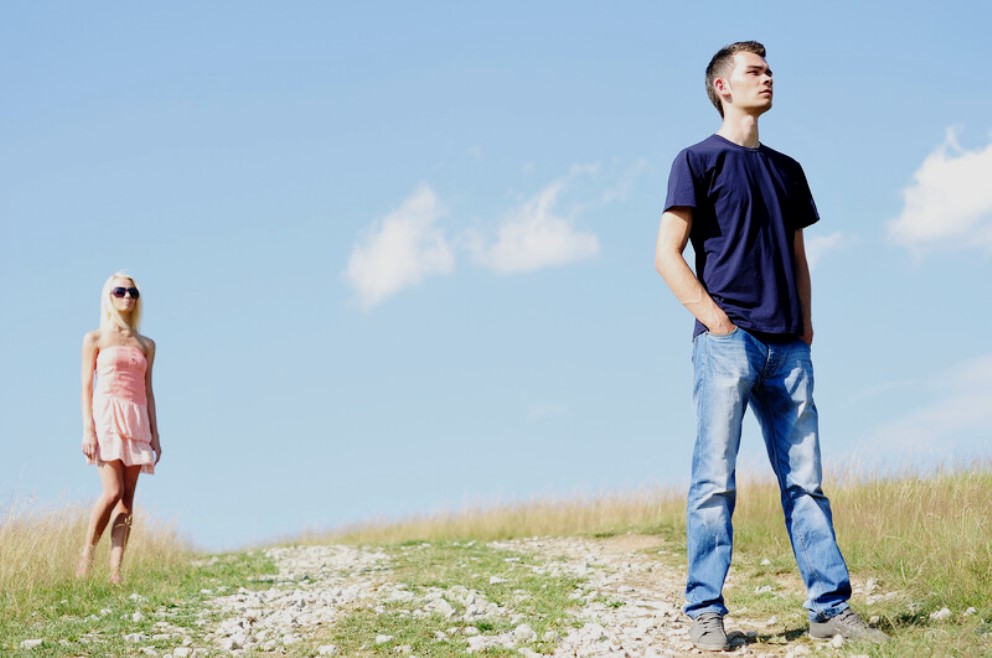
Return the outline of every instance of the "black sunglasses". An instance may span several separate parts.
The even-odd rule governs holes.
[[[115,297],[120,298],[124,298],[127,294],[133,299],[139,299],[140,294],[137,288],[133,287],[128,288],[124,287],[116,287],[112,289],[111,294]]]

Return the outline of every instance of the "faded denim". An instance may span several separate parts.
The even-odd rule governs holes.
[[[733,540],[732,518],[736,496],[736,463],[745,409],[750,406],[762,429],[767,453],[779,484],[786,525],[796,560],[807,591],[806,607],[811,621],[823,621],[846,610],[851,591],[848,569],[836,542],[829,502],[823,491],[817,413],[813,398],[813,373],[809,346],[801,340],[765,341],[739,328],[728,335],[699,334],[693,343],[694,399],[698,431],[694,452],[687,512],[688,575],[685,612],[693,619],[706,612],[728,614],[721,591],[731,563]]]

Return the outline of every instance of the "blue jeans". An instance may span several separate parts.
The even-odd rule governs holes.
[[[807,590],[806,606],[811,621],[823,621],[844,611],[851,593],[849,573],[836,541],[829,502],[823,492],[816,406],[813,401],[813,373],[809,346],[801,340],[765,341],[739,328],[725,337],[703,333],[693,341],[694,399],[698,431],[694,452],[687,512],[688,573],[685,613],[693,619],[706,612],[728,614],[721,591],[731,563],[733,539],[732,519],[736,495],[736,463],[745,408],[750,406],[762,429],[767,452],[779,485],[786,526],[801,575]]]

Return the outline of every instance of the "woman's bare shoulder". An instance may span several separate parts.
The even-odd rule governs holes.
[[[100,343],[102,333],[99,329],[85,332],[83,339],[83,348],[90,347],[88,348],[98,347]]]
[[[136,337],[146,355],[154,353],[156,348],[156,344],[154,340],[147,336],[138,334]]]

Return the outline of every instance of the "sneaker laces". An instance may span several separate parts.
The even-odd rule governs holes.
[[[837,626],[843,626],[855,630],[870,630],[870,628],[862,618],[850,608],[848,608],[835,617],[835,622]]]
[[[704,635],[714,632],[725,635],[723,619],[720,615],[706,615],[698,620],[697,622],[703,634]]]

